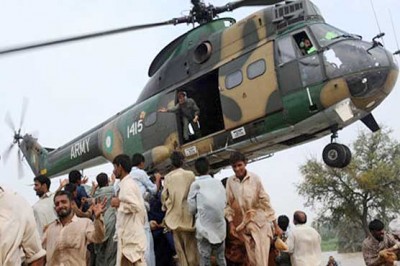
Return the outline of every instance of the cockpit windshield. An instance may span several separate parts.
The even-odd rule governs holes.
[[[310,28],[312,31],[320,47],[324,47],[329,45],[334,42],[335,42],[340,39],[347,38],[356,38],[356,36],[349,34],[330,25],[326,24],[315,24],[310,26]]]

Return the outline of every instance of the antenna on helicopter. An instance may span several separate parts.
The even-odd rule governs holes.
[[[193,7],[190,12],[189,15],[175,18],[162,22],[145,24],[132,26],[97,32],[80,35],[47,41],[0,49],[0,55],[8,54],[28,50],[61,44],[65,43],[78,41],[111,35],[127,32],[151,28],[168,25],[175,25],[183,23],[192,24],[196,23],[203,24],[212,21],[219,14],[228,11],[232,11],[238,8],[248,6],[267,6],[276,4],[284,0],[242,0],[231,2],[219,7],[215,7],[211,4],[207,5],[201,0],[191,0]]]
[[[396,32],[393,21],[392,15],[390,10],[389,9],[389,14],[391,22],[394,35],[396,43],[397,49],[393,54],[394,55],[398,55],[400,54],[400,50],[398,41]]]
[[[20,120],[19,127],[18,129],[16,128],[14,123],[9,112],[7,112],[5,117],[5,121],[8,126],[13,132],[14,134],[12,143],[9,146],[3,153],[1,157],[3,158],[3,162],[5,163],[7,162],[10,155],[16,144],[20,147],[21,139],[23,139],[23,136],[21,134],[21,129],[25,119],[27,109],[28,101],[28,100],[25,96],[23,99],[21,115]],[[22,178],[24,174],[23,167],[23,157],[20,149],[18,149],[17,156],[17,164],[18,178]]]
[[[376,13],[372,0],[370,0],[370,2],[374,15],[376,23],[378,28],[379,34],[377,36],[381,34],[382,34],[382,33],[378,19]],[[385,43],[382,37],[382,42],[384,46],[385,44]],[[384,32],[383,35],[381,37],[385,36],[384,35]],[[375,46],[371,48],[371,49],[375,47]],[[374,42],[374,39],[373,40]]]

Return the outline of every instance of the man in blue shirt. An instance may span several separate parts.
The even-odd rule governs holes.
[[[196,214],[196,234],[197,244],[200,256],[200,266],[211,265],[210,261],[212,252],[213,250],[215,253],[217,265],[226,265],[225,256],[226,223],[224,216],[224,209],[226,205],[226,195],[225,190],[221,182],[213,178],[209,174],[209,163],[207,159],[203,157],[196,160],[195,164],[195,168],[199,175],[191,185],[189,192],[187,201],[188,201],[189,210],[192,214]]]
[[[69,183],[72,183],[76,185],[77,187],[77,197],[75,201],[79,209],[81,207],[82,203],[82,199],[85,198],[85,199],[89,198],[89,196],[86,191],[84,187],[81,185],[82,181],[82,174],[77,170],[72,170],[69,174]],[[86,201],[83,206],[82,211],[85,212],[89,209],[89,205]]]

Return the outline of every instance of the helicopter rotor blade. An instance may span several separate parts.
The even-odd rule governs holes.
[[[264,6],[273,5],[283,1],[284,0],[244,0],[240,1],[237,1],[226,4],[230,6],[231,6],[232,10],[238,8],[248,6]]]
[[[7,162],[10,155],[15,145],[12,142],[7,149],[2,153],[2,156],[4,164]]]
[[[97,32],[86,34],[69,37],[42,42],[24,45],[13,47],[8,48],[0,49],[0,55],[8,54],[22,51],[35,49],[38,48],[51,46],[66,43],[83,40],[106,36],[116,34],[132,31],[155,27],[167,25],[172,24],[177,24],[176,19],[166,21],[157,23],[153,23],[140,25],[126,27],[110,30]]]
[[[28,98],[24,97],[23,98],[22,110],[21,115],[19,128],[20,130],[24,122],[26,114],[28,103],[29,103]]]
[[[9,112],[7,112],[5,117],[5,121],[9,128],[14,132],[16,131],[15,125],[13,121]]]

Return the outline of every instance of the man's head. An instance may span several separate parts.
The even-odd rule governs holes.
[[[71,183],[79,185],[81,184],[82,174],[77,170],[72,170],[69,174],[69,183]]]
[[[51,182],[49,178],[43,175],[39,175],[34,178],[34,189],[38,197],[42,197],[44,194],[48,192],[50,188]]]
[[[144,168],[145,158],[141,153],[135,153],[134,155],[133,153],[132,160],[132,166],[138,167],[138,168],[142,169]]]
[[[230,164],[234,172],[236,177],[241,179],[245,177],[247,173],[246,167],[247,163],[247,159],[246,159],[245,155],[239,152],[233,152],[230,156]]]
[[[68,191],[62,190],[55,193],[54,200],[55,210],[57,214],[60,219],[67,217],[72,213],[72,209],[71,205],[72,201],[72,195]]]
[[[199,175],[205,175],[209,173],[209,163],[207,159],[208,158],[202,157],[200,158],[198,158],[195,162],[195,168]]]
[[[278,225],[283,231],[287,231],[287,229],[289,225],[289,218],[285,215],[280,215],[278,218]]]
[[[179,104],[183,104],[186,100],[186,92],[182,91],[180,91],[177,93],[178,101]]]
[[[305,224],[307,221],[307,216],[305,212],[301,211],[296,211],[293,216],[293,222],[295,225],[300,224]]]
[[[183,154],[182,153],[178,151],[173,151],[170,157],[171,163],[175,168],[181,168],[184,162],[184,158],[185,158]]]
[[[306,38],[305,40],[304,38],[304,47],[307,49],[311,47],[312,45],[310,40]]]
[[[96,176],[96,180],[98,184],[98,185],[100,188],[108,186],[109,182],[107,174],[102,172],[103,173],[101,173]]]
[[[65,185],[64,190],[70,193],[72,198],[72,199],[76,199],[77,197],[77,185],[72,183],[69,183]]]
[[[119,154],[121,155],[116,156],[113,161],[114,171],[113,169],[114,174],[117,179],[121,179],[127,175],[131,170],[132,166],[131,161],[128,155],[124,154]]]
[[[383,222],[377,219],[373,219],[369,224],[369,230],[371,234],[375,239],[379,241],[383,241],[385,232],[384,230],[384,226]]]

